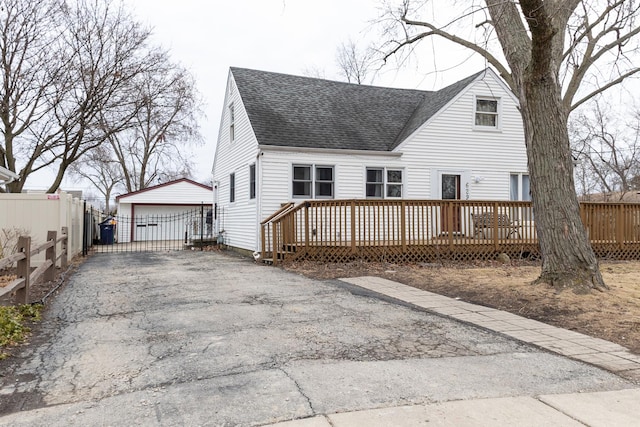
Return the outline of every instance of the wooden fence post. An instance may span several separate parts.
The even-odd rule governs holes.
[[[48,231],[47,236],[47,242],[54,242],[50,247],[46,249],[45,258],[47,261],[51,261],[51,265],[47,269],[44,274],[44,280],[48,282],[49,281],[53,281],[55,278],[56,260],[57,262],[56,251],[56,247],[57,233],[54,229],[54,231]]]
[[[61,262],[61,269],[66,269],[68,265],[68,227],[62,227],[61,232],[62,236],[63,234],[63,239],[61,243],[61,249],[62,253]]]
[[[30,283],[30,264],[31,242],[31,238],[28,236],[21,236],[18,240],[17,252],[23,252],[26,257],[17,262],[17,269],[16,274],[18,278],[24,278],[24,286],[16,291],[16,299],[18,303],[24,304],[28,303]]]
[[[619,248],[622,249],[624,248],[624,244],[626,232],[626,226],[624,218],[624,206],[622,203],[618,203],[616,211],[616,238]]]

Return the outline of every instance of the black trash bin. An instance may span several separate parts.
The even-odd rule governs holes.
[[[103,245],[112,245],[114,242],[114,225],[110,219],[100,223],[100,240]]]

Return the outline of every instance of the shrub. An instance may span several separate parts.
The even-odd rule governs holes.
[[[34,305],[6,306],[0,306],[0,360],[5,358],[9,355],[3,350],[9,347],[20,343],[24,341],[30,331],[28,323],[41,320],[41,315],[42,305],[36,304]]]

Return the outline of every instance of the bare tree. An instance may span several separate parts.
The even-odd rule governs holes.
[[[105,201],[104,207],[106,212],[110,212],[111,208],[110,204],[112,195],[121,187],[124,180],[120,165],[114,158],[109,145],[104,144],[87,152],[80,160],[73,163],[70,168],[72,175],[91,183],[96,190],[101,194]]]
[[[301,72],[302,75],[308,77],[320,79],[325,79],[327,78],[325,69],[324,68],[316,66],[317,65],[309,65],[311,66],[306,66]]]
[[[579,183],[585,195],[594,190],[602,193],[604,197],[614,200],[622,200],[627,192],[635,189],[635,178],[640,176],[640,136],[636,130],[638,126],[638,116],[635,117],[636,123],[630,125],[623,122],[618,114],[613,114],[610,106],[600,100],[594,100],[589,110],[577,112],[570,122],[570,133],[574,155],[577,163],[576,172],[580,178]]]
[[[127,127],[138,105],[130,96],[129,90],[135,77],[148,70],[157,68],[162,56],[148,46],[149,30],[144,29],[120,7],[114,7],[110,1],[92,0],[78,0],[74,2],[64,2],[60,0],[6,0],[7,9],[0,9],[1,26],[0,33],[3,66],[1,71],[5,90],[1,108],[4,142],[2,149],[2,162],[9,169],[19,174],[20,179],[9,185],[9,191],[20,192],[29,176],[40,169],[47,168],[55,171],[55,177],[47,192],[54,192],[59,186],[68,168],[86,153],[106,141],[109,135]],[[109,128],[100,120],[106,116],[110,117]]]
[[[189,150],[191,146],[202,143],[197,121],[201,111],[201,102],[195,87],[194,79],[187,71],[172,63],[165,57],[161,67],[140,74],[133,84],[130,93],[132,97],[138,104],[135,109],[136,113],[130,122],[130,127],[125,130],[111,133],[108,138],[114,157],[121,169],[125,190],[129,192],[140,190],[159,182],[163,182],[190,175],[192,167]],[[104,123],[109,123],[108,117]]]
[[[388,58],[430,37],[437,37],[464,47],[481,56],[500,73],[519,100],[524,127],[531,182],[531,190],[540,245],[543,258],[541,275],[536,282],[545,282],[559,289],[571,288],[575,291],[603,290],[607,288],[600,273],[598,264],[580,217],[573,175],[573,164],[567,126],[569,113],[587,100],[640,71],[632,57],[638,49],[637,36],[640,30],[636,23],[639,14],[639,0],[488,0],[468,3],[448,22],[440,25],[432,15],[424,15],[430,10],[419,7],[425,1],[403,0],[399,7],[390,8],[383,25],[386,32]],[[442,11],[442,0],[436,6]]]
[[[376,56],[375,52],[371,49],[361,50],[351,38],[347,42],[343,42],[337,49],[336,54],[336,62],[342,76],[346,78],[348,82],[360,84],[371,83],[371,79],[366,80],[371,74],[373,66],[373,62]]]
[[[46,126],[40,126],[43,130],[40,135],[34,135],[33,129],[38,123],[47,121],[59,98],[55,95],[54,83],[66,80],[65,69],[67,58],[56,49],[56,41],[59,36],[52,34],[61,19],[64,9],[63,1],[55,0],[4,0],[0,8],[0,81],[2,88],[0,95],[0,119],[3,138],[0,145],[0,165],[18,174],[20,179],[6,186],[9,192],[20,192],[28,176],[41,167],[37,162],[49,156],[51,138],[45,130]]]

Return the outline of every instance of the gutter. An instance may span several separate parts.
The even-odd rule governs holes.
[[[6,185],[11,183],[20,178],[19,177],[19,176],[13,172],[1,166],[0,167],[0,179],[0,184]]]
[[[403,154],[400,152],[367,150],[339,149],[316,148],[304,147],[277,146],[271,145],[258,145],[259,149],[263,151],[286,152],[299,152],[306,153],[329,154],[342,154],[370,156],[375,156],[396,158],[400,158]]]

